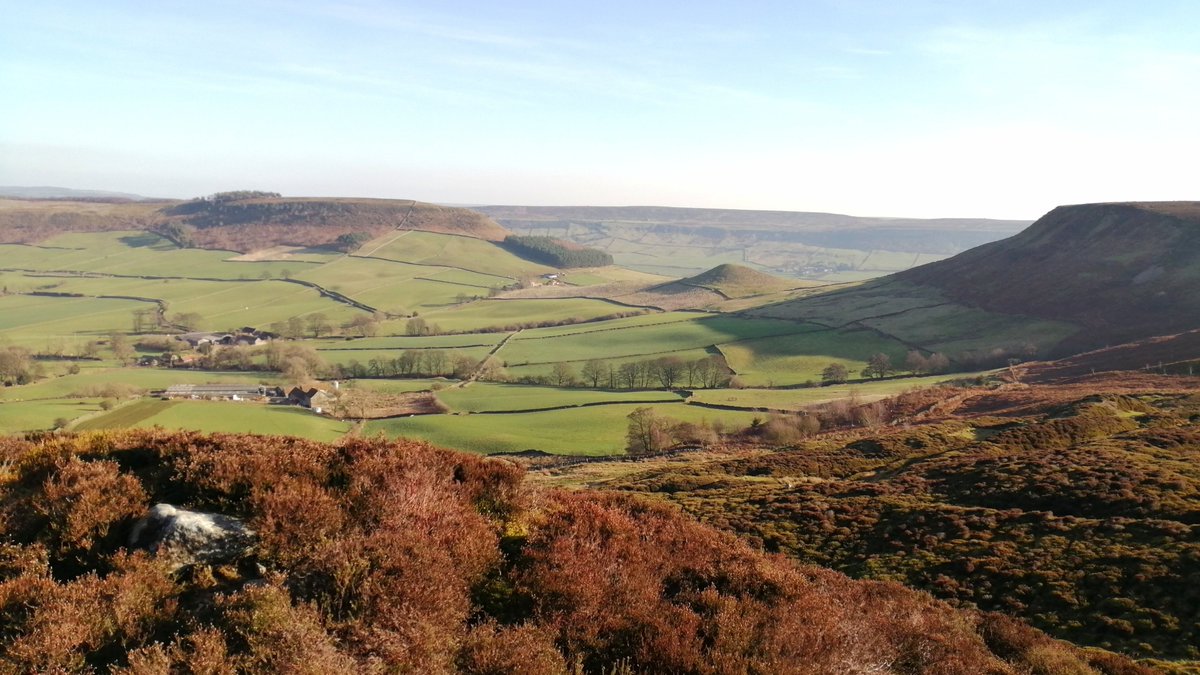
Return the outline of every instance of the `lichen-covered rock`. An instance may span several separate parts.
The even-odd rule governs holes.
[[[147,549],[168,562],[172,570],[195,564],[218,564],[234,561],[249,554],[256,542],[256,534],[241,520],[231,516],[180,509],[169,504],[159,503],[134,525],[129,536],[129,544],[134,547]]]

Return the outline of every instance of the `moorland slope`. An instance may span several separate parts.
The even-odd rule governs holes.
[[[517,465],[444,451],[419,443],[352,440],[336,446],[279,437],[203,436],[150,431],[100,435],[46,437],[34,442],[0,439],[0,466],[6,468],[0,503],[5,544],[0,547],[0,672],[490,673],[923,673],[1016,675],[1030,672],[1136,674],[1148,671],[1115,654],[1077,649],[1003,616],[960,610],[894,583],[863,582],[756,552],[733,537],[689,520],[673,509],[631,497],[529,490]],[[203,547],[131,526],[155,503],[155,512],[214,519]],[[127,543],[163,536],[155,556]]]
[[[927,390],[887,402],[906,424],[826,433],[783,447],[762,440],[701,459],[548,470],[542,479],[569,486],[568,471],[579,471],[579,485],[651,496],[676,504],[707,523],[738,534],[765,548],[862,578],[898,581],[960,604],[1017,616],[1060,638],[1147,657],[1200,660],[1197,587],[1200,555],[1200,401],[1196,378],[1109,375],[1049,386]]]
[[[1194,292],[1200,279],[1200,202],[1094,204],[1058,207],[1016,236],[967,251],[952,258],[896,274],[897,281],[935,288],[953,300],[994,312],[1070,321],[1083,329],[1057,347],[1063,353],[1200,328],[1200,295]]]
[[[1018,235],[857,286],[843,287],[750,310],[753,315],[806,320],[834,326],[857,326],[885,333],[924,351],[939,351],[960,364],[1004,365],[1008,358],[1055,357],[1200,328],[1200,297],[1194,291],[1200,281],[1200,204],[1189,202],[1078,205],[1057,208]]]

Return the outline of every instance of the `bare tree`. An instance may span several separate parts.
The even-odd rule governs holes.
[[[581,374],[584,380],[590,382],[593,388],[598,388],[600,381],[606,377],[608,373],[608,367],[604,361],[597,359],[592,359],[585,362],[581,370]]]

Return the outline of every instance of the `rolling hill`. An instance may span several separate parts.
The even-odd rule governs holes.
[[[728,298],[734,298],[765,294],[794,288],[799,284],[745,266],[727,263],[717,266],[698,275],[682,279],[678,283],[712,290]]]
[[[984,360],[999,366],[1007,357],[1057,356],[1200,328],[1200,297],[1193,292],[1200,280],[1200,204],[1189,202],[1078,205],[1059,207],[1016,236],[969,250],[954,257],[864,283],[751,310],[752,315],[797,319],[842,326],[859,326],[886,333],[921,350],[942,352],[959,361]]]
[[[895,275],[897,281],[935,288],[952,300],[994,312],[1070,321],[1083,329],[1058,346],[1059,351],[1067,352],[1200,328],[1200,296],[1195,291],[1200,280],[1200,203],[1194,202],[1096,204],[1058,207],[1015,237],[978,247],[947,260],[926,265]]]

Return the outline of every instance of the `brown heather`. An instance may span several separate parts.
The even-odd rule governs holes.
[[[864,582],[753,550],[738,539],[689,519],[671,507],[627,496],[531,490],[514,463],[445,451],[422,443],[352,439],[333,446],[290,438],[143,431],[47,437],[26,441],[0,438],[0,464],[3,468],[0,561],[0,672],[163,674],[170,673],[903,673],[986,674],[1141,673],[1142,669],[1121,657],[1088,654],[1010,619],[960,610],[894,583]],[[170,576],[152,556],[120,548],[132,517],[157,501],[244,517],[261,537],[256,554],[234,566],[193,567]]]

